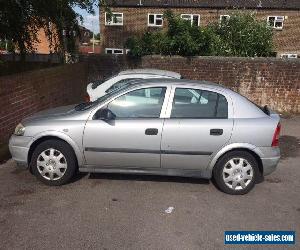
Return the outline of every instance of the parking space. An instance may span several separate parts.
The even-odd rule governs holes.
[[[40,249],[57,248],[80,249],[84,248],[107,249],[218,249],[224,248],[224,230],[295,230],[298,237],[300,227],[300,116],[282,120],[283,130],[281,140],[282,158],[276,172],[266,177],[264,182],[257,185],[249,194],[242,196],[231,196],[220,192],[210,181],[188,178],[102,174],[80,175],[70,184],[60,187],[48,187],[38,182],[28,171],[18,169],[12,159],[0,166],[0,249]],[[281,246],[264,246],[263,249],[281,249]],[[299,236],[296,240],[299,248]]]

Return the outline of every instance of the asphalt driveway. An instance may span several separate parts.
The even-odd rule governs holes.
[[[300,216],[300,117],[282,120],[283,130],[281,144],[283,157],[276,172],[266,177],[264,182],[256,186],[254,190],[247,195],[241,196],[232,196],[222,193],[209,181],[185,178],[97,174],[87,175],[80,175],[73,183],[60,187],[49,187],[40,183],[27,171],[18,169],[12,159],[0,166],[0,249],[81,249],[85,248],[100,249],[221,249],[225,248],[232,249],[232,246],[224,246],[224,230],[291,230],[296,231],[296,246],[299,250]],[[282,249],[282,246],[263,246],[264,249]],[[168,208],[170,213],[165,213]],[[238,245],[235,249],[242,248]],[[253,249],[260,248],[256,245]]]

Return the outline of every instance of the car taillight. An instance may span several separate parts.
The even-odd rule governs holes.
[[[280,123],[279,122],[275,130],[273,137],[272,143],[272,147],[278,147],[279,145],[279,139],[281,127]]]
[[[88,95],[85,96],[85,101],[88,102],[90,102],[90,96]]]

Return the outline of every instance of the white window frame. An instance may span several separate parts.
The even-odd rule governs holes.
[[[220,15],[220,20],[219,18],[220,24],[222,22],[222,18],[225,17],[228,21],[230,19],[230,15],[226,14],[222,15]]]
[[[282,53],[281,55],[280,53],[280,58],[289,59],[297,59],[298,58],[298,54],[294,53]]]
[[[283,16],[268,16],[267,18],[267,22],[268,26],[269,26],[274,29],[278,30],[282,30],[283,29],[285,17]],[[280,27],[276,27],[275,24],[277,22],[280,21],[282,22],[282,26]],[[273,26],[271,25],[270,24],[270,18],[275,18]],[[280,18],[280,20],[277,19]]]
[[[106,11],[105,14],[105,25],[108,26],[123,26],[123,22],[124,17],[123,13],[117,12],[112,12],[111,20],[108,20],[108,16],[107,18],[108,13]],[[119,23],[115,22],[114,14],[115,15],[121,15],[122,21],[121,23]]]
[[[199,14],[181,14],[181,18],[183,19],[191,22],[191,27],[193,24],[193,18],[194,16],[198,16],[198,22],[197,26],[199,27],[201,22],[201,15]],[[182,17],[185,16],[189,16],[189,19],[187,18]]]
[[[124,50],[119,48],[105,48],[105,54],[112,54],[123,55],[124,54]],[[116,53],[116,50],[119,50],[123,52],[121,53]],[[113,52],[111,53],[107,53],[108,50],[111,50]]]
[[[150,27],[162,27],[163,25],[163,14],[158,14],[148,13],[148,20],[147,20],[149,28]],[[150,24],[149,21],[150,14],[151,15],[155,16],[154,17],[154,24]],[[157,25],[156,22],[157,18],[158,20],[162,20],[162,24],[161,25]],[[158,18],[157,17],[158,15],[162,16]]]

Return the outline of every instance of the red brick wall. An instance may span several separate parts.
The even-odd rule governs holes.
[[[175,71],[181,73],[184,78],[200,80],[207,80],[222,84],[244,95],[254,102],[263,105],[267,105],[272,108],[281,112],[294,113],[300,113],[300,59],[295,59],[287,60],[272,58],[249,58],[195,57],[191,58],[175,57],[148,56],[138,60],[130,60],[124,56],[101,55],[103,56],[92,56],[84,58],[88,62],[89,80],[100,79],[104,76],[109,76],[118,72],[123,69],[132,68],[155,68]]]
[[[78,64],[68,65],[39,70],[7,76],[0,77],[0,144],[5,143],[16,126],[24,117],[41,110],[53,107],[65,105],[79,102],[83,99],[86,89],[87,72],[85,64],[80,63]]]
[[[93,46],[91,45],[87,46],[79,46],[79,53],[84,54],[86,54],[93,53]],[[96,47],[96,44],[94,48],[94,52],[96,54],[100,54],[101,52],[101,48],[102,50],[101,46],[97,45]]]
[[[38,42],[34,43],[34,47],[35,53],[40,54],[47,54],[54,53],[60,48],[58,48],[59,42],[58,38],[56,34],[56,30],[53,30],[54,35],[52,37],[52,43],[50,47],[50,43],[44,29],[40,29],[37,34]]]

